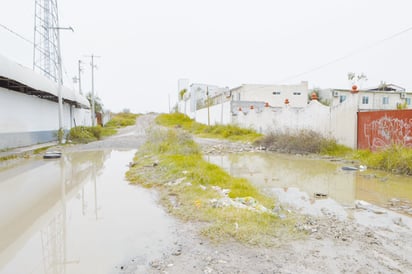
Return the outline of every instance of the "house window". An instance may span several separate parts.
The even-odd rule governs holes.
[[[276,95],[280,95],[280,92],[274,92],[271,94]]]
[[[346,100],[346,95],[340,95],[339,100],[340,104],[341,103]]]
[[[293,92],[293,95],[301,95],[301,92]]]
[[[363,96],[362,99],[362,104],[368,104],[369,102],[369,97],[367,96]]]
[[[405,101],[406,99],[406,104],[409,105],[411,105],[411,98],[406,98]]]
[[[385,104],[383,105],[388,104],[389,104],[389,97],[383,97],[382,100],[382,104]]]

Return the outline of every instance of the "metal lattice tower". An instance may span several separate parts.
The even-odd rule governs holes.
[[[59,29],[57,0],[35,0],[34,41],[33,64],[33,69],[39,72],[57,83],[59,79],[59,62],[60,60],[59,55],[60,51],[59,46]]]

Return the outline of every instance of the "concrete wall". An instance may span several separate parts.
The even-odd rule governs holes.
[[[223,124],[227,124],[231,123],[231,103],[232,102],[228,101],[222,104],[210,106],[209,109],[210,125]],[[196,121],[207,125],[208,123],[208,108],[206,107],[201,109],[197,111],[195,117]]]
[[[266,107],[261,110],[257,109],[251,109],[239,111],[233,115],[232,121],[241,127],[252,128],[261,133],[266,134],[270,132],[289,132],[293,133],[302,130],[311,130],[316,132],[327,138],[334,138],[340,143],[356,149],[356,139],[357,109],[353,102],[357,100],[356,94],[353,98],[348,98],[346,102],[333,108],[325,106],[315,100],[310,102],[306,107],[302,108],[285,107],[281,108]]]
[[[10,148],[24,146],[52,141],[57,139],[56,134],[59,127],[58,120],[58,104],[54,102],[47,100],[2,88],[0,88],[0,149]],[[63,128],[67,130],[74,126],[74,118],[77,125],[91,125],[91,115],[89,109],[84,109],[76,108],[64,103],[63,112]]]

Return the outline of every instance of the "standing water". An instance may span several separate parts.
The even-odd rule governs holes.
[[[343,207],[353,207],[356,201],[361,200],[408,215],[412,215],[412,176],[400,176],[374,170],[358,171],[342,171],[343,163],[339,162],[292,155],[271,153],[247,153],[249,154],[212,155],[204,156],[211,162],[220,166],[228,171],[233,176],[247,178],[264,192],[274,194],[281,203],[286,203],[298,208],[307,213],[311,210],[319,211],[325,207],[337,214],[344,214]]]
[[[135,151],[91,151],[63,154],[62,159],[52,160],[35,159],[14,167],[3,168],[0,174],[0,274],[29,273],[118,273],[127,262],[133,261],[136,268],[147,264],[152,258],[160,256],[165,249],[173,244],[173,230],[175,223],[157,204],[157,198],[154,192],[137,186],[130,185],[123,178]]]

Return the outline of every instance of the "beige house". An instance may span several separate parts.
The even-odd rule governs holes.
[[[292,107],[305,107],[308,102],[308,82],[303,81],[299,84],[289,85],[274,85],[252,84],[244,84],[238,87],[231,89],[231,97],[233,101],[243,101],[260,102],[269,103],[270,106],[275,107],[281,107],[285,105],[285,102],[288,102],[288,105]]]

